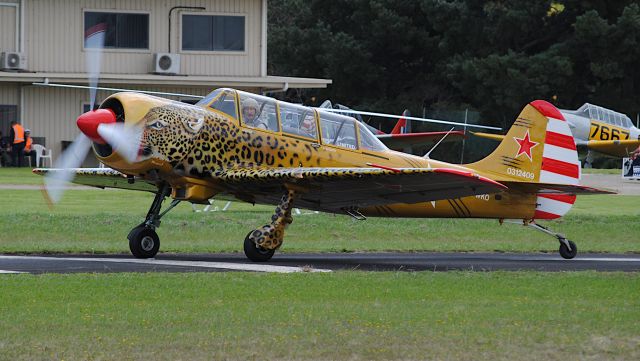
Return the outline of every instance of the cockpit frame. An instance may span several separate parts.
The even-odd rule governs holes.
[[[362,123],[351,117],[297,104],[290,103],[259,95],[228,88],[219,88],[212,92],[196,104],[208,110],[224,116],[232,120],[237,125],[256,131],[275,134],[333,148],[355,152],[371,153],[388,151],[387,147],[374,136]],[[254,99],[257,103],[262,105],[256,117],[264,116],[263,112],[266,103],[274,103],[274,114],[267,114],[267,118],[273,115],[278,126],[273,127],[273,119],[264,122],[268,126],[258,126],[249,124],[244,120],[242,101],[249,98]],[[227,104],[216,106],[221,100],[228,103],[229,99],[221,99],[226,94],[233,94],[233,109]],[[328,126],[339,125],[340,129],[332,128],[335,137],[329,139],[329,133],[325,134]],[[298,124],[297,131],[289,124],[294,117]],[[307,129],[306,133],[302,130],[303,121],[306,128],[315,129],[315,134]],[[313,115],[313,123],[309,122],[309,115]],[[285,125],[284,112],[288,118]],[[365,131],[372,134],[363,134]],[[233,115],[231,109],[236,113]]]

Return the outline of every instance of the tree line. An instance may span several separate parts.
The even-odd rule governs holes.
[[[543,1],[525,0],[503,1],[450,0],[269,0],[268,58],[270,75],[331,78],[334,84],[313,94],[317,102],[327,98],[355,108],[400,113],[405,107],[420,115],[423,108],[432,110],[472,108],[480,112],[484,122],[508,127],[525,103],[535,99],[545,99],[562,108],[574,109],[588,101],[628,114],[633,118],[640,110],[640,6],[634,1]],[[309,95],[305,102],[312,102]]]

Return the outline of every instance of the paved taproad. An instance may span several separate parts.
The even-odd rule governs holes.
[[[210,272],[233,271],[293,273],[294,272],[329,272],[334,270],[389,271],[446,271],[459,270],[482,271],[507,270],[558,271],[577,271],[584,270],[640,272],[640,255],[582,254],[572,260],[565,260],[555,254],[466,253],[324,253],[322,254],[278,254],[268,263],[252,263],[240,254],[162,254],[154,259],[143,260],[133,258],[129,255],[93,256],[86,255],[28,256],[0,255],[0,275],[22,273],[71,273],[158,272]]]

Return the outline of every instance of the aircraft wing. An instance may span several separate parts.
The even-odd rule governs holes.
[[[113,188],[133,190],[156,192],[158,188],[153,184],[145,181],[139,178],[134,178],[134,182],[130,183],[126,175],[116,170],[108,168],[78,168],[63,170],[65,169],[52,169],[38,168],[33,170],[33,173],[45,176],[52,173],[69,171],[75,174],[72,183],[101,188]]]
[[[424,132],[420,133],[387,134],[377,134],[376,137],[384,143],[389,149],[401,149],[408,147],[430,145],[434,144],[440,140],[448,132]],[[464,131],[451,131],[443,142],[449,142],[460,141],[465,138]]]
[[[328,211],[338,211],[343,208],[400,203],[414,203],[498,192],[506,188],[502,184],[476,174],[447,168],[406,168],[396,169],[366,168],[277,168],[249,169],[243,168],[217,172],[213,176],[224,189],[226,193],[244,201],[260,203],[277,203],[283,194],[284,186],[299,190],[300,197],[296,202],[296,207]]]
[[[589,141],[578,141],[577,144],[579,146],[584,146],[595,151],[612,156],[619,157],[626,157],[640,146],[640,140],[591,140]]]

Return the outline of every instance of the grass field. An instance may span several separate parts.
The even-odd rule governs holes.
[[[640,360],[640,278],[637,273],[433,272],[337,272],[328,274],[197,273],[0,275],[0,360],[116,360],[237,360],[387,360],[391,359],[508,360]],[[125,191],[73,189],[55,209],[48,209],[39,190],[0,189],[0,252],[29,253],[52,252],[128,252],[126,233],[141,221],[151,201],[152,194]],[[287,234],[283,251],[373,251],[378,250],[557,251],[556,240],[516,225],[498,226],[496,221],[463,220],[373,219],[358,223],[345,216],[314,214],[296,216]],[[272,208],[235,203],[229,212],[195,213],[184,203],[166,217],[159,231],[165,252],[202,252],[239,251],[245,233],[269,220]],[[640,252],[637,236],[640,197],[597,196],[581,197],[569,216],[550,224],[577,242],[581,251]],[[24,170],[0,170],[0,184],[39,184],[40,179]]]
[[[0,189],[0,197],[7,206],[0,208],[0,252],[11,253],[81,252],[96,253],[128,253],[127,233],[142,221],[153,197],[150,193],[117,190],[71,189],[54,209],[49,208],[39,190]],[[512,252],[538,251],[557,252],[557,241],[549,236],[518,225],[506,224],[501,226],[494,220],[414,219],[371,218],[365,221],[355,221],[349,217],[325,214],[295,215],[294,222],[287,230],[282,252],[371,251],[399,250],[404,251],[489,251]],[[181,204],[164,218],[158,232],[161,238],[161,252],[239,252],[245,235],[252,229],[266,223],[270,218],[273,207],[234,203],[228,212],[193,213],[190,204]],[[567,217],[546,224],[578,243],[579,252],[640,252],[640,242],[635,235],[640,234],[640,222],[636,222],[640,213],[640,196],[615,196],[582,196]],[[15,171],[0,169],[0,182],[8,182],[16,178]],[[20,170],[29,182],[39,181],[39,177]]]
[[[582,171],[583,174],[606,174],[621,175],[621,169],[607,169],[587,168],[583,168]]]
[[[13,360],[49,359],[186,360],[240,359],[329,360],[447,359],[452,360],[583,360],[619,359],[636,360],[640,358],[640,280],[636,274],[502,272],[484,273],[384,273],[341,272],[332,274],[273,275],[238,273],[184,274],[147,274],[3,276],[0,297],[0,359]]]

